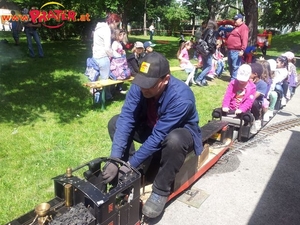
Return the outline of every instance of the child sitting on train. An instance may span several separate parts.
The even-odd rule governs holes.
[[[272,66],[272,72],[271,70],[271,66],[268,60],[262,59],[255,61],[263,66],[263,72],[261,78],[261,79],[267,83],[267,89],[265,93],[264,94],[262,105],[262,112],[263,116],[268,110],[269,106],[268,94],[272,83],[272,78],[273,72],[276,68],[276,62],[277,61],[273,60],[274,62]]]
[[[238,69],[237,74],[237,78],[231,81],[228,86],[222,103],[222,110],[224,113],[228,113],[232,112],[236,115],[250,111],[252,106],[255,99],[256,88],[255,85],[250,78],[252,71],[250,65],[246,64],[242,64]]]
[[[276,68],[274,72],[274,75],[268,96],[269,96],[269,101],[270,103],[269,108],[267,112],[264,116],[264,121],[268,121],[271,117],[273,117],[275,106],[278,99],[279,98],[281,106],[280,107],[284,106],[286,103],[286,99],[284,95],[285,94],[284,89],[285,91],[287,85],[288,69],[287,71],[288,62],[287,57],[283,56],[279,56],[276,61]],[[267,60],[271,63],[269,64],[274,64],[274,62],[270,60]]]
[[[186,73],[188,73],[188,76],[186,81],[184,82],[188,85],[189,85],[191,81],[194,85],[195,84],[194,77],[195,71],[196,69],[194,65],[190,62],[189,55],[188,51],[192,48],[192,42],[188,41],[186,42],[182,42],[178,50],[177,55],[178,60],[179,58],[180,63],[180,67],[185,70]]]
[[[263,66],[259,63],[253,63],[251,64],[250,64],[252,71],[252,73],[250,77],[255,85],[256,87],[255,99],[252,106],[251,111],[252,114],[255,120],[254,124],[251,128],[250,133],[254,134],[261,128],[262,122],[262,106],[264,97],[267,93],[268,85],[263,79],[261,79],[263,72]]]
[[[222,104],[222,108],[218,108],[214,110],[212,114],[213,118],[220,118],[223,120],[227,120],[231,117],[230,121],[234,121],[236,117],[237,121],[240,125],[243,121],[243,128],[244,126],[249,134],[254,132],[251,132],[252,127],[255,127],[254,122],[254,117],[250,111],[252,107],[255,97],[256,89],[255,85],[250,78],[252,71],[250,65],[246,64],[242,64],[238,69],[237,74],[237,78],[232,80],[229,84],[226,91]]]

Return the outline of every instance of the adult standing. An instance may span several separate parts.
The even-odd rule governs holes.
[[[245,23],[243,21],[243,15],[239,14],[237,14],[233,19],[235,22],[235,28],[230,32],[226,43],[227,43],[228,55],[228,63],[231,79],[236,79],[237,73],[237,71],[242,62],[242,58],[244,54],[244,52],[248,44],[248,37],[249,29]]]
[[[22,25],[20,21],[15,19],[14,18],[16,14],[14,10],[11,11],[12,19],[10,21],[10,30],[11,28],[13,38],[15,42],[15,45],[18,46],[19,44],[19,33],[20,33],[22,29]]]
[[[150,41],[153,41],[153,37],[155,28],[153,23],[152,22],[149,28],[150,36]]]
[[[44,57],[44,54],[40,39],[37,29],[41,27],[41,24],[39,23],[33,23],[30,18],[29,20],[24,22],[23,24],[25,33],[26,35],[27,41],[30,57],[34,58],[35,57],[35,53],[33,49],[32,42],[32,38],[35,40],[36,44],[37,44],[39,57],[42,58]],[[23,15],[28,15],[29,12],[28,9],[24,8],[22,12]],[[32,7],[32,9],[37,9],[34,7]]]
[[[99,68],[100,76],[100,80],[105,80],[109,78],[110,70],[110,59],[113,55],[112,49],[111,46],[111,36],[112,30],[116,29],[119,24],[121,20],[120,16],[116,14],[110,14],[107,18],[105,22],[98,22],[95,29],[93,37],[93,57],[95,61],[96,61]],[[111,93],[110,93],[109,89],[105,88],[106,99],[111,99],[112,97]]]
[[[171,187],[177,173],[183,164],[186,156],[190,152],[194,150],[197,156],[203,151],[201,131],[199,125],[199,118],[195,103],[195,98],[191,89],[181,81],[170,74],[170,68],[168,60],[163,56],[155,51],[147,54],[142,60],[139,73],[135,77],[129,90],[126,96],[125,102],[122,108],[121,114],[115,116],[109,121],[108,130],[113,143],[110,157],[118,158],[128,162],[133,167],[138,168],[148,157],[153,157],[151,163],[159,163],[159,170],[153,183],[153,191],[143,207],[143,214],[150,218],[155,218],[161,214],[171,192]],[[104,182],[111,182],[116,176],[119,170],[124,173],[128,172],[124,166],[119,168],[113,163],[108,162],[104,168],[103,175]],[[142,144],[136,152],[133,143],[134,140]]]
[[[268,45],[269,44],[268,41],[268,36],[266,36],[262,47],[261,46],[261,50],[264,58],[266,56]]]
[[[214,21],[210,20],[207,24],[207,28],[204,31],[202,37],[203,40],[206,41],[207,45],[208,45],[209,53],[205,55],[201,55],[202,59],[202,65],[203,63],[202,71],[198,77],[196,79],[196,84],[200,86],[207,86],[206,75],[208,74],[212,67],[212,55],[215,53],[216,49],[216,42],[217,38],[216,37],[218,34],[217,29],[217,25]]]

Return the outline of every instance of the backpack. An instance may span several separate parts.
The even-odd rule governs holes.
[[[110,68],[110,78],[114,80],[123,80],[127,79],[131,76],[131,72],[129,66],[128,68],[127,60],[125,55],[124,55],[120,57],[116,57],[112,58]]]
[[[203,56],[205,56],[209,54],[210,53],[209,48],[206,41],[202,39],[199,39],[198,43],[197,43],[195,48],[198,55],[199,54]]]
[[[84,76],[87,76],[89,80],[93,82],[93,81],[97,81],[99,77],[100,73],[99,72],[99,68],[97,62],[92,58],[87,58],[86,65],[87,63],[86,69],[84,74],[86,75]]]
[[[203,37],[203,39],[199,39],[198,43],[196,45],[196,52],[201,55],[203,56],[207,56],[209,53],[214,54],[216,50],[216,41],[217,41],[215,33],[208,39],[207,40],[210,30],[208,29],[204,32]]]

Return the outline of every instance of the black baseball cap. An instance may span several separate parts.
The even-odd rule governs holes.
[[[139,73],[137,74],[132,82],[142,88],[148,89],[154,86],[160,78],[168,74],[170,74],[170,68],[168,60],[161,54],[157,52],[152,52],[147,54],[146,55],[143,59],[142,57],[141,65],[139,71]]]

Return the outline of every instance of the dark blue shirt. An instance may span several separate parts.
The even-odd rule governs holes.
[[[259,92],[260,94],[259,98],[258,96],[257,99],[257,100],[261,102],[263,101],[263,97],[264,97],[266,93],[268,88],[268,84],[264,81],[263,80],[259,80],[259,81],[255,83],[256,87],[256,92]]]

